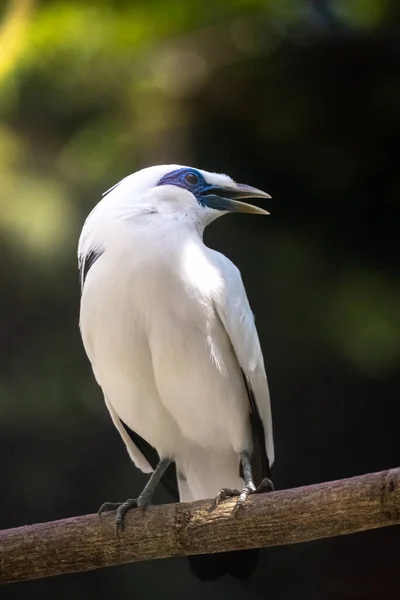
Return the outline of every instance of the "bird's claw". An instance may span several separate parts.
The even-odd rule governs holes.
[[[248,496],[255,493],[265,493],[269,492],[274,491],[275,487],[271,479],[265,477],[258,486],[257,488],[251,485],[245,486],[241,492],[233,510],[233,516],[237,516],[237,515],[244,507],[246,503]]]
[[[110,512],[116,510],[121,506],[122,502],[104,502],[100,507],[98,511],[98,515],[99,517],[105,512]]]
[[[124,520],[127,513],[130,509],[135,508],[145,509],[151,502],[144,496],[140,496],[136,499],[128,499],[123,502],[106,502],[102,504],[98,512],[99,516],[104,512],[108,512],[116,510],[115,525],[115,532],[118,539],[120,539],[120,535],[124,528]]]
[[[119,539],[122,532],[124,528],[124,520],[127,513],[130,509],[138,507],[138,499],[127,499],[125,502],[121,503],[117,509],[115,521],[115,530],[117,538]]]
[[[274,491],[274,483],[268,478],[264,478],[257,488],[251,485],[246,486],[240,491],[236,489],[222,488],[217,494],[212,504],[209,509],[210,512],[216,509],[220,503],[222,501],[228,498],[238,496],[238,498],[232,512],[235,517],[245,505],[247,500],[248,496],[254,493],[265,493]]]
[[[246,503],[247,499],[249,495],[254,493],[257,491],[255,487],[251,485],[248,485],[244,487],[240,493],[232,512],[232,516],[236,516]]]
[[[209,509],[209,512],[215,510],[222,501],[228,498],[238,496],[240,493],[240,491],[236,489],[224,488],[222,488],[217,494],[214,499],[214,500]]]

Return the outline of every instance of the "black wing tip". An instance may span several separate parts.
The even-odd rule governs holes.
[[[84,284],[88,273],[90,269],[97,260],[103,253],[103,250],[97,250],[93,249],[84,255],[80,255],[78,259],[79,271],[80,272],[81,288],[83,289]]]
[[[153,470],[155,469],[160,459],[156,449],[152,446],[138,434],[132,430],[122,421],[121,422],[132,441],[140,451],[149,463]],[[171,463],[166,470],[161,479],[161,483],[165,489],[174,501],[175,502],[179,502],[179,492],[177,482],[176,463]]]
[[[242,369],[242,375],[247,392],[250,406],[250,420],[252,432],[254,448],[253,449],[253,460],[260,465],[259,466],[260,473],[258,473],[259,484],[264,477],[271,478],[271,472],[269,463],[269,459],[267,455],[266,448],[265,432],[263,423],[259,413],[255,396],[248,379]]]

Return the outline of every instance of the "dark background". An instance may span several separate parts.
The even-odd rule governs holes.
[[[233,216],[218,220],[206,233],[206,243],[228,255],[241,269],[260,334],[271,390],[276,448],[273,478],[279,489],[355,475],[400,465],[398,435],[400,375],[399,176],[398,159],[400,114],[399,45],[394,0],[278,1],[142,1],[35,2],[24,0],[0,4],[0,247],[1,251],[0,338],[0,446],[1,466],[0,529],[94,512],[102,501],[136,495],[147,478],[133,466],[106,410],[81,344],[78,327],[79,293],[75,247],[84,218],[105,191],[124,176],[144,166],[160,163],[180,163],[220,172],[270,192],[270,217]],[[0,597],[9,600],[36,595],[46,598],[176,598],[287,599],[372,599],[398,595],[400,529],[391,528],[342,538],[264,550],[255,576],[245,584],[228,578],[208,585],[191,578],[185,559],[156,561],[2,587]]]

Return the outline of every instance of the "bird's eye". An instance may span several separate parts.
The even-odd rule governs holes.
[[[188,173],[187,175],[186,173],[185,180],[186,182],[191,185],[196,185],[198,182],[198,176],[193,173]]]

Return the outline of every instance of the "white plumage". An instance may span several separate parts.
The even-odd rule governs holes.
[[[121,421],[156,449],[160,457],[172,459],[176,462],[181,500],[212,498],[222,487],[243,488],[243,480],[239,475],[240,453],[253,447],[249,398],[242,370],[253,392],[264,429],[266,451],[271,466],[274,456],[270,401],[262,354],[253,318],[239,271],[225,256],[205,246],[201,237],[205,226],[218,216],[230,210],[256,212],[257,208],[225,198],[263,196],[258,190],[235,184],[229,177],[177,165],[163,165],[142,170],[128,177],[109,191],[87,218],[80,238],[78,251],[82,281],[80,325],[84,345],[113,421],[121,435],[136,466],[147,473],[153,470],[147,459],[131,440]]]

